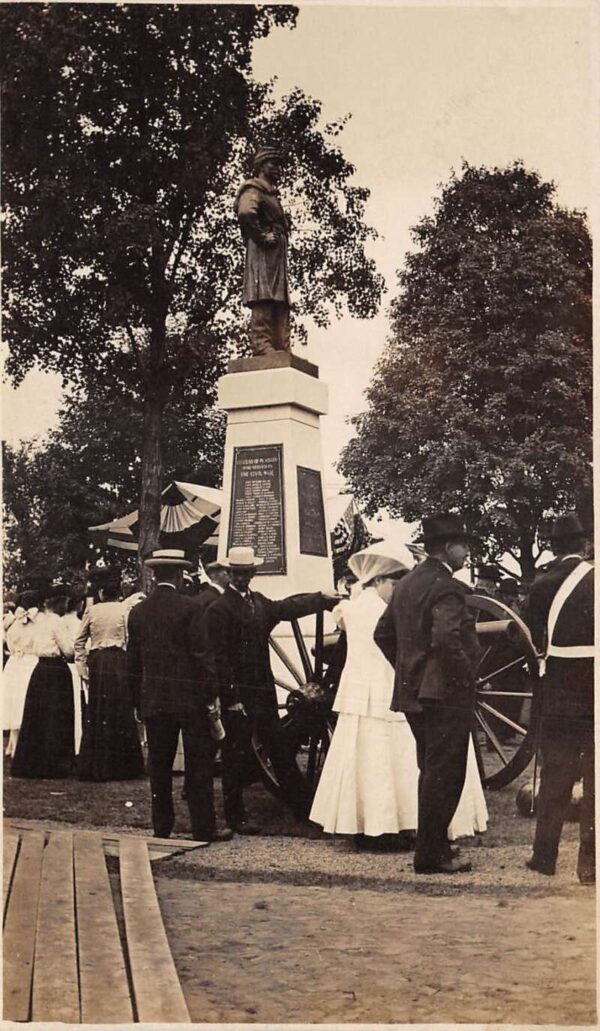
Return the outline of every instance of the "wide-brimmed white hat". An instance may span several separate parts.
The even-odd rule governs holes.
[[[263,565],[264,559],[256,556],[253,548],[249,547],[238,547],[230,548],[226,559],[222,560],[222,565],[232,568],[249,569]]]
[[[400,545],[385,541],[381,541],[371,545],[352,555],[348,562],[348,566],[358,578],[359,583],[364,585],[377,576],[385,576],[410,570],[415,564],[413,558],[405,545]]]
[[[155,568],[163,566],[174,566],[189,570],[194,568],[194,564],[185,558],[185,552],[181,549],[157,549],[152,551],[149,557],[144,560],[144,565],[150,568]]]

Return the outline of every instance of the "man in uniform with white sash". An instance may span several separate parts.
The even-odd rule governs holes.
[[[580,806],[580,843],[577,871],[581,883],[588,884],[595,882],[594,756],[594,578],[592,565],[585,560],[586,534],[576,513],[570,513],[556,518],[552,533],[552,546],[557,560],[532,583],[529,599],[529,620],[534,643],[545,656],[542,665],[541,775],[533,853],[527,864],[530,869],[549,876],[555,873],[561,832],[575,782],[583,776],[583,795]]]

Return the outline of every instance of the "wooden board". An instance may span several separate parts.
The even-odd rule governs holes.
[[[78,830],[76,835],[93,838],[97,838],[105,844],[118,845],[124,837],[130,837],[134,840],[144,842],[153,849],[167,852],[175,850],[193,850],[207,847],[211,842],[198,841],[176,838],[165,839],[141,835],[126,834],[122,836],[112,832],[86,830]],[[9,829],[16,833],[36,829],[25,822],[11,821]]]
[[[102,843],[99,836],[76,834],[74,841],[76,908],[78,936],[81,1009],[81,1023],[117,1023],[130,1024],[134,1019],[124,957],[122,951],[112,894]]]
[[[32,1020],[41,1022],[58,1021],[68,1023],[79,1023],[80,1017],[75,916],[73,861],[73,838],[70,832],[52,832],[44,852],[38,912],[32,999]]]
[[[146,844],[134,838],[122,838],[120,845],[120,863],[121,885],[129,961],[138,1019],[142,1023],[190,1023],[189,1014],[170,950],[155,890]]]
[[[5,830],[3,834],[3,923],[6,915],[9,893],[18,852],[19,836],[13,832]]]
[[[28,1021],[30,1017],[31,992],[39,896],[45,838],[42,832],[30,831],[22,834],[18,858],[11,889],[4,930],[4,968],[3,972],[4,992],[3,1020],[18,1021]]]

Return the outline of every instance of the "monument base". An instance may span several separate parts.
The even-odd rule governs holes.
[[[228,364],[228,374],[252,371],[262,371],[275,368],[292,368],[318,379],[319,374],[318,367],[309,361],[298,356],[289,351],[274,351],[267,354],[231,360]]]
[[[318,368],[286,351],[270,355],[238,360],[229,364],[230,372],[219,380],[219,404],[228,414],[218,558],[223,560],[231,546],[251,546],[264,561],[253,582],[254,588],[273,598],[281,598],[294,593],[333,589],[333,574],[325,503],[320,432],[320,416],[328,411],[328,394],[326,385],[318,379]]]

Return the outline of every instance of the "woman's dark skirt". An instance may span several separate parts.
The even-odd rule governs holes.
[[[74,769],[74,704],[72,675],[66,662],[63,658],[41,657],[33,671],[28,686],[20,733],[11,769],[11,776],[26,778],[64,778],[70,776]]]
[[[78,779],[89,781],[104,781],[132,779],[144,774],[144,763],[137,726],[134,716],[134,704],[127,684],[125,651],[116,647],[91,650],[88,658],[89,676],[89,697],[82,722],[82,737],[78,762]]]

